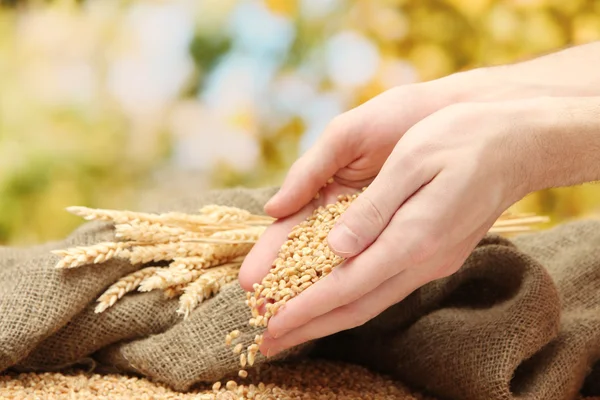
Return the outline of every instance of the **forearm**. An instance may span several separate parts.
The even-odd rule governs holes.
[[[559,97],[600,96],[600,73],[597,68],[600,63],[600,41],[590,44],[574,47],[544,56],[510,65],[480,68],[458,73],[449,76],[429,83],[439,89],[438,92],[446,92],[440,97],[446,101],[457,102],[472,102],[513,100],[544,96]]]
[[[594,42],[588,44],[577,46],[530,60],[504,66],[490,68],[490,72],[510,81],[542,85],[555,85],[585,88],[596,95],[600,95],[600,42]]]
[[[529,101],[531,107],[525,107],[518,111],[518,118],[523,118],[528,121],[519,134],[526,135],[524,151],[520,158],[526,160],[527,166],[524,170],[524,179],[529,179],[530,183],[529,190],[534,191],[552,187],[569,186],[600,180],[600,97],[583,97],[579,98],[547,98]]]

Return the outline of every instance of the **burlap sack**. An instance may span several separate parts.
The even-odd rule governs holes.
[[[249,328],[247,322],[251,316],[249,308],[244,304],[245,294],[237,283],[231,284],[216,297],[200,306],[184,324],[176,312],[177,300],[165,300],[159,292],[130,294],[104,313],[94,314],[94,301],[103,290],[121,276],[139,268],[118,260],[99,265],[87,266],[67,271],[54,269],[57,258],[49,253],[50,249],[92,244],[114,239],[112,228],[105,224],[91,223],[83,226],[64,241],[28,249],[12,249],[4,248],[0,250],[0,362],[0,372],[9,367],[25,370],[56,369],[78,363],[95,363],[90,355],[115,343],[142,338],[145,340],[129,343],[135,350],[131,356],[127,353],[129,347],[123,345],[123,355],[118,345],[104,352],[102,358],[123,369],[141,372],[180,389],[186,388],[197,381],[211,381],[238,370],[239,364],[224,343],[225,334],[235,329],[244,330],[243,341],[250,344],[258,330]],[[221,204],[244,208],[254,213],[261,213],[263,205],[275,189],[246,190],[211,191],[204,196],[172,201],[161,209],[194,212],[205,204]],[[265,361],[259,356],[257,363]],[[130,358],[131,362],[122,361]]]
[[[388,373],[416,387],[444,398],[467,400],[533,399],[540,400],[571,400],[576,398],[593,366],[600,358],[600,221],[570,223],[549,231],[520,237],[511,242],[491,236],[483,240],[457,274],[428,284],[362,327],[328,338],[320,343],[318,352],[325,356],[364,364],[374,369]],[[590,378],[586,385],[588,395],[600,393]],[[596,369],[590,377],[597,376],[600,371]]]
[[[589,394],[600,393],[593,377],[600,377],[600,369],[591,370],[600,353],[600,222],[588,221],[565,225],[553,230],[517,238],[513,242],[490,236],[483,240],[458,273],[427,285],[365,325],[321,341],[316,355],[362,363],[376,370],[385,372],[439,397],[460,400],[530,399],[574,399],[581,388],[586,387]],[[64,241],[28,249],[0,249],[0,371],[15,365],[25,369],[46,369],[92,360],[124,370],[138,372],[182,390],[199,381],[213,381],[237,370],[238,364],[224,344],[223,335],[235,328],[243,330],[243,342],[250,341],[254,333],[247,325],[249,310],[243,303],[244,294],[237,284],[226,287],[218,296],[199,307],[186,322],[174,313],[175,301],[166,301],[157,293],[131,294],[101,315],[93,314],[93,302],[102,291],[119,277],[137,268],[117,261],[70,271],[58,271],[53,268],[56,259],[48,253],[49,249],[96,243],[113,238],[112,228],[103,224],[86,224]],[[205,204],[214,203],[238,206],[259,213],[273,189],[255,191],[243,190],[211,192],[205,196],[173,202],[162,208],[190,212]]]

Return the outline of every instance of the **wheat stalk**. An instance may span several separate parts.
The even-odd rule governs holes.
[[[148,267],[132,273],[121,278],[107,289],[97,300],[98,304],[95,309],[95,313],[101,313],[113,305],[126,294],[136,289],[143,280],[157,272],[161,268],[157,267]]]

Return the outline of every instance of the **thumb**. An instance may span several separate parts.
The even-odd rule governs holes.
[[[328,244],[332,251],[338,255],[345,258],[356,256],[370,246],[384,230],[402,204],[421,188],[425,184],[431,180],[435,174],[422,168],[409,169],[404,167],[402,160],[388,159],[378,176],[371,184],[348,208],[341,216],[327,238]],[[403,176],[399,179],[395,177]]]

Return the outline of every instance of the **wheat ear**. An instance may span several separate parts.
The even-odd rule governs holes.
[[[95,313],[101,313],[113,305],[126,294],[136,289],[143,280],[149,276],[150,276],[160,269],[159,267],[148,267],[132,273],[121,278],[107,289],[97,300],[98,304],[95,309]]]
[[[168,268],[163,268],[159,270],[154,274],[146,279],[140,284],[139,291],[144,292],[150,291],[156,289],[166,289],[174,286],[185,285],[197,279],[210,268],[230,262],[239,262],[243,261],[243,256],[234,258],[228,257],[207,260],[201,257],[181,258],[174,259]]]
[[[63,257],[56,265],[55,267],[60,269],[65,268],[75,268],[83,265],[92,264],[98,264],[120,255],[129,244],[123,243],[105,242],[90,246],[82,246],[71,248],[64,250],[55,250],[51,252],[54,254]]]
[[[203,301],[213,296],[219,291],[221,287],[236,279],[239,271],[240,263],[230,263],[209,270],[193,282],[186,286],[183,293],[180,298],[180,305],[177,312],[187,318],[192,311]]]
[[[154,223],[147,221],[141,221],[135,222],[134,221],[124,224],[119,224],[115,225],[115,235],[118,239],[125,240],[131,240],[140,242],[157,243],[167,243],[172,241],[176,241],[187,235],[189,232],[182,228],[166,226],[159,223]]]

